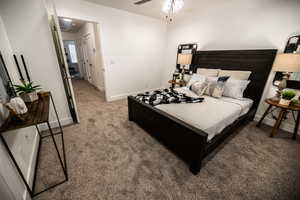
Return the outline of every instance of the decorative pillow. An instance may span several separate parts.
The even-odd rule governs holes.
[[[231,79],[242,80],[248,80],[251,74],[251,71],[243,71],[227,70],[220,70],[219,72],[219,76],[230,76]]]
[[[249,80],[241,80],[229,79],[225,84],[225,86],[223,96],[225,96],[237,99],[241,99],[243,98],[243,94],[245,90],[250,82]]]
[[[229,76],[221,76],[223,77],[219,77],[217,81],[217,83],[214,88],[212,92],[212,95],[211,96],[218,98],[222,97],[224,90],[226,81],[229,79]]]
[[[220,69],[214,69],[202,68],[198,68],[197,70],[197,74],[198,74],[211,77],[217,77],[219,73]]]
[[[207,87],[208,86],[206,82],[198,82],[200,81],[193,83],[191,86],[191,90],[199,96],[203,96],[204,93]]]
[[[191,85],[196,82],[205,82],[206,78],[204,75],[197,74],[193,74],[190,79],[186,86],[186,87],[190,88]]]
[[[207,77],[205,83],[207,86],[204,92],[205,95],[211,96],[214,89],[217,83],[218,78],[216,77]]]

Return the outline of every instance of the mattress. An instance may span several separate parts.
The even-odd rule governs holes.
[[[225,128],[236,120],[240,117],[248,112],[251,107],[253,103],[252,99],[244,98],[240,100],[227,97],[216,98],[208,96],[204,96],[205,100],[201,103],[193,103],[171,104],[162,104],[155,106],[157,108],[199,129],[207,133],[208,135],[208,141],[221,132]],[[175,89],[179,92],[185,93],[186,95],[194,97],[199,97],[188,88],[184,87]]]

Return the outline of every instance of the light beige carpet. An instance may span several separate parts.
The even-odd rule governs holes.
[[[74,84],[81,122],[82,123],[64,128],[69,175],[69,181],[35,198],[39,200],[169,200],[216,200],[220,199],[231,200],[239,199],[247,200],[300,199],[300,136],[297,141],[290,140],[291,134],[282,132],[275,138],[269,138],[270,127],[264,126],[257,128],[253,122],[241,129],[214,153],[207,158],[199,175],[195,176],[190,173],[187,165],[152,138],[133,122],[129,122],[127,116],[127,102],[124,100],[107,103],[103,100],[105,96],[84,81],[76,80]],[[49,138],[43,144],[41,154],[37,185],[37,190],[63,179],[61,169],[55,156],[53,146]]]

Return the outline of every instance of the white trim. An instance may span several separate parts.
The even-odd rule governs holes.
[[[294,129],[294,125],[293,125],[286,123],[282,122],[281,127],[280,125],[280,129],[281,129],[288,132],[293,133]],[[275,123],[275,120],[267,117],[263,120],[264,125],[265,124],[273,127]],[[254,120],[257,121],[259,121],[261,117],[261,115],[257,115],[259,114],[256,115]],[[298,130],[298,135],[300,135],[299,131]]]
[[[26,181],[30,184],[28,185],[32,185],[34,177],[34,172],[36,164],[36,159],[38,151],[39,137],[37,132],[36,130],[33,146],[33,150],[30,157],[30,160],[27,172],[26,179]],[[30,194],[27,191],[26,186],[24,191],[23,198],[25,200],[31,200]]]
[[[159,87],[160,88],[147,89],[139,91],[126,93],[124,94],[117,95],[108,97],[107,100],[109,102],[119,100],[124,99],[131,95],[135,95],[139,93],[144,93],[144,92],[157,90],[162,88],[163,87]]]

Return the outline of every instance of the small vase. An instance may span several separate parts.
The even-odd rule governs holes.
[[[36,91],[30,93],[26,93],[19,96],[25,101],[23,102],[33,102],[37,100],[38,100],[38,96]]]
[[[289,105],[291,101],[292,100],[283,99],[281,98],[279,102],[280,105],[289,106]]]

